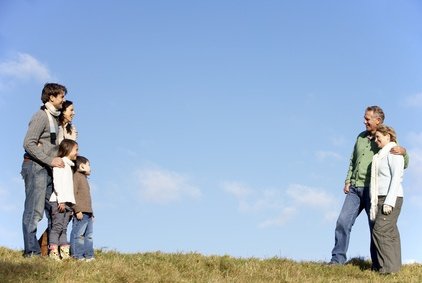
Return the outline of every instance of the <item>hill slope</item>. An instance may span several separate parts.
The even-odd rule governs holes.
[[[47,258],[22,258],[21,252],[0,247],[0,282],[7,282],[422,282],[422,265],[406,265],[399,274],[384,276],[371,272],[369,262],[357,259],[344,266],[329,266],[315,262],[297,262],[285,259],[275,258],[262,260],[254,258],[243,259],[226,256],[204,256],[198,253],[176,254],[166,254],[158,252],[150,253],[124,254],[115,252],[96,251],[96,260],[91,262],[83,262],[72,260],[56,262]]]

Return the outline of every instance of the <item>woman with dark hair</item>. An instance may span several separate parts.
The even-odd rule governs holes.
[[[58,140],[59,144],[63,139],[70,139],[76,141],[78,133],[77,132],[76,128],[72,123],[73,117],[74,119],[75,113],[74,106],[72,101],[67,100],[63,103],[59,119],[59,127]]]

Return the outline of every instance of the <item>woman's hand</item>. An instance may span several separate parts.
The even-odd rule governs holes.
[[[383,214],[388,215],[392,212],[393,208],[392,206],[385,204],[384,203],[382,210]]]

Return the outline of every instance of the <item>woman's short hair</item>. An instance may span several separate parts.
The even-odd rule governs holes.
[[[390,141],[393,142],[397,142],[397,135],[394,129],[391,127],[384,124],[380,124],[377,129],[377,132],[379,132],[383,135],[385,136],[388,135],[390,136]]]

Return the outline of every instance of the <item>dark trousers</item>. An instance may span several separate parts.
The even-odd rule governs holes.
[[[69,244],[67,240],[67,228],[70,221],[72,217],[72,211],[70,207],[66,205],[66,208],[64,212],[60,212],[58,209],[58,202],[50,202],[51,208],[51,216],[52,222],[51,229],[49,235],[49,244],[52,245],[64,246]]]
[[[400,236],[397,224],[398,218],[400,214],[403,201],[402,197],[397,198],[395,206],[390,214],[386,215],[382,213],[382,209],[386,196],[379,196],[378,201],[378,210],[373,229],[372,237],[376,250],[376,254],[379,264],[379,271],[382,273],[391,273],[398,272],[401,267],[401,249]]]

